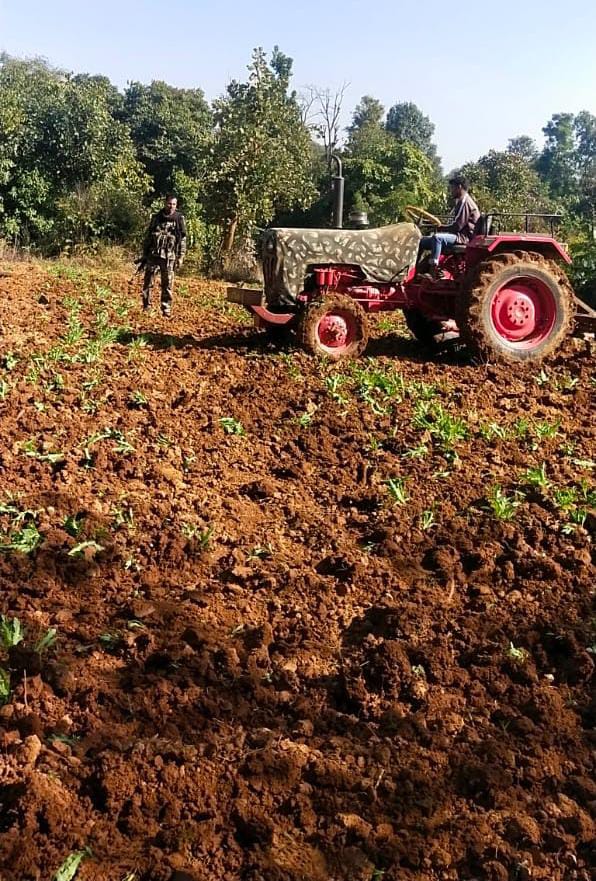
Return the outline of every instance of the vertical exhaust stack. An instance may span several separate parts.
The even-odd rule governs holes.
[[[332,220],[332,224],[335,229],[343,229],[344,186],[345,182],[343,175],[342,164],[339,157],[334,154],[330,158],[337,163],[337,174],[332,176],[333,209]]]

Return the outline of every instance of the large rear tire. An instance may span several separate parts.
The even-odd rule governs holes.
[[[350,297],[339,294],[333,294],[323,299],[314,301],[307,305],[299,317],[296,330],[298,341],[304,349],[312,354],[326,357],[332,360],[339,360],[345,358],[356,358],[366,349],[369,334],[367,318],[361,306]]]
[[[564,272],[556,262],[534,252],[516,252],[496,255],[484,261],[469,275],[457,308],[457,323],[463,340],[474,354],[485,360],[538,363],[555,351],[569,334],[573,325],[574,305],[572,288]]]

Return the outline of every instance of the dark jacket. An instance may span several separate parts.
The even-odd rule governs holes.
[[[166,215],[163,209],[153,215],[145,237],[142,256],[146,259],[167,259],[173,261],[177,259],[182,261],[186,252],[186,224],[184,216],[178,210],[171,215]]]
[[[468,192],[466,190],[460,200],[458,199],[449,217],[446,225],[442,227],[443,231],[456,234],[458,243],[466,243],[474,236],[474,229],[480,215],[478,207]]]

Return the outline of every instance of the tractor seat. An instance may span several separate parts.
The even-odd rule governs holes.
[[[492,214],[480,214],[478,219],[474,227],[473,238],[477,236],[486,236],[490,235],[490,231],[492,226],[493,216]],[[452,254],[465,254],[467,247],[467,243],[458,243],[447,248],[445,252]]]

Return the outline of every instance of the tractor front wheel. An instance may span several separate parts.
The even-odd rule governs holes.
[[[557,348],[570,332],[573,322],[573,293],[568,279],[557,263],[533,252],[518,252],[498,255],[480,263],[469,278],[458,305],[457,322],[462,338],[474,353],[487,360],[501,360],[511,362],[540,362]]]
[[[303,348],[308,352],[335,360],[358,357],[365,350],[368,340],[368,323],[363,308],[349,296],[333,294],[322,300],[316,300],[308,304],[299,317],[296,331],[298,340]]]

